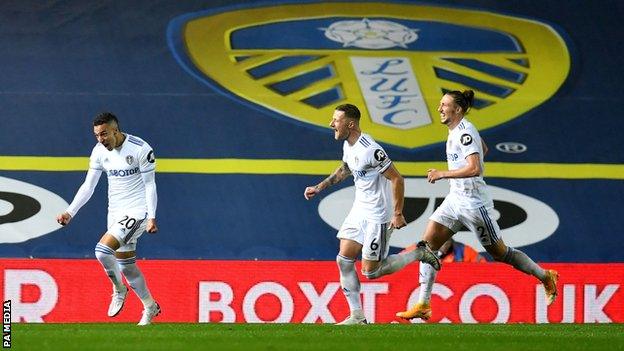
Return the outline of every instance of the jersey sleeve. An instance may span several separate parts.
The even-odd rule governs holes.
[[[155,172],[149,172],[140,174],[145,185],[146,199],[146,203],[148,218],[156,218],[157,198],[157,191],[155,179]]]
[[[468,129],[462,131],[459,135],[457,142],[465,158],[466,157],[475,153],[480,153],[480,139],[479,134],[474,130]]]
[[[374,144],[366,150],[367,160],[371,167],[375,169],[380,173],[385,172],[392,162],[383,148],[378,145]]]
[[[142,146],[138,156],[139,158],[139,165],[141,173],[151,172],[155,171],[156,161],[153,149],[145,142],[143,146]]]
[[[74,217],[80,209],[86,204],[93,194],[96,186],[103,171],[91,168],[87,172],[85,180],[78,190],[72,202],[69,206],[66,211],[68,213],[73,217]]]
[[[146,143],[144,143],[139,154],[139,167],[141,172],[141,176],[145,186],[146,198],[146,203],[148,218],[156,218],[157,198],[157,191],[155,179],[155,168],[156,162],[153,149]]]
[[[99,171],[104,171],[101,161],[100,155],[100,151],[99,153],[97,145],[93,148],[89,161],[89,169],[91,169]]]

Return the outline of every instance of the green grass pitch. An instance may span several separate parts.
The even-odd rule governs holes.
[[[388,324],[349,326],[339,326],[316,324],[190,324],[158,323],[145,327],[138,327],[133,324],[32,324],[14,323],[12,327],[11,341],[13,350],[229,350],[392,350],[443,350],[448,351],[471,350],[483,351],[490,350],[624,350],[624,324],[544,324],[540,325],[526,324],[413,324]]]

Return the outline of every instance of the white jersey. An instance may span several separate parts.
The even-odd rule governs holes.
[[[109,215],[122,212],[147,212],[147,206],[145,185],[141,173],[155,172],[155,157],[152,149],[144,140],[126,133],[126,138],[120,148],[109,150],[99,143],[94,147],[90,159],[89,168],[105,172],[108,178],[108,207]]]
[[[450,194],[456,199],[457,203],[460,207],[471,208],[478,208],[482,206],[490,207],[492,202],[487,190],[487,186],[482,175],[485,171],[483,157],[483,148],[480,136],[476,128],[465,118],[454,128],[450,130],[446,145],[448,169],[453,170],[459,169],[467,165],[466,157],[472,154],[478,153],[482,174],[474,177],[449,179],[450,185]]]
[[[362,133],[358,140],[351,146],[346,140],[343,145],[343,160],[348,166],[352,172],[356,190],[354,203],[349,216],[355,216],[359,218],[365,218],[369,221],[377,223],[386,223],[391,221],[392,213],[393,200],[390,181],[381,174],[387,170],[392,163],[382,147],[377,144],[369,135]]]

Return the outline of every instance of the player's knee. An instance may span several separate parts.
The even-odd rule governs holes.
[[[95,247],[95,255],[98,260],[101,261],[107,258],[108,257],[114,256],[114,250],[107,246],[100,243],[98,243]]]
[[[127,276],[127,277],[134,274],[138,269],[135,263],[136,263],[136,257],[129,257],[131,258],[117,259],[117,262],[119,265],[123,274]]]
[[[336,262],[339,268],[339,269],[344,270],[351,269],[355,264],[355,260],[342,255],[337,255],[336,258]]]
[[[494,261],[499,262],[504,262],[504,255],[491,255],[494,260]]]
[[[494,260],[498,262],[509,263],[512,255],[513,255],[513,248],[509,247],[507,247],[503,250],[494,250],[491,252],[488,251],[489,255],[490,254]]]

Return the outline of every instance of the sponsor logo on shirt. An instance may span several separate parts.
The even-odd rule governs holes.
[[[386,154],[383,150],[379,149],[378,149],[374,151],[374,156],[377,161],[381,162],[387,159],[387,155]]]
[[[473,140],[472,136],[468,134],[464,134],[460,137],[460,141],[462,145],[466,146],[471,144]]]
[[[147,156],[147,159],[149,163],[153,163],[155,162],[155,158],[153,150],[150,150],[150,151]]]
[[[136,174],[140,172],[139,167],[136,167],[131,169],[113,170],[109,170],[108,175],[110,177],[124,177]]]

